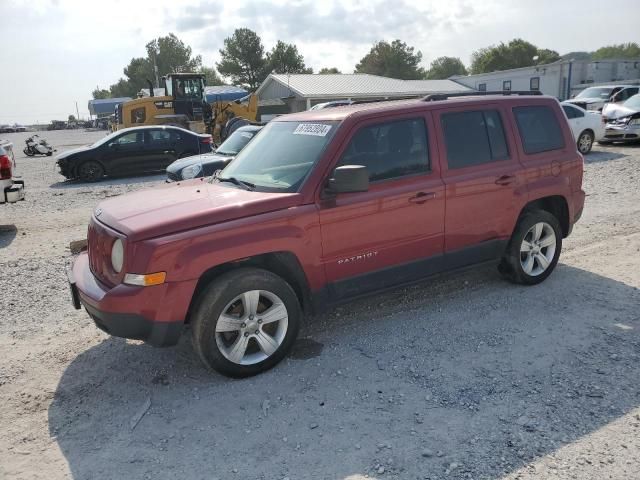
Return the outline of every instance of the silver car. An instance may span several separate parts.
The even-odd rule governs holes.
[[[636,94],[621,105],[612,106],[602,113],[606,120],[606,124],[605,137],[598,143],[623,142],[634,142],[640,140],[640,94]]]

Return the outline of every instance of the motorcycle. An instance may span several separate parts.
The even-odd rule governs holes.
[[[23,150],[24,154],[28,156],[42,155],[51,156],[55,150],[48,143],[45,139],[41,139],[37,134],[30,137],[25,140],[26,146]]]

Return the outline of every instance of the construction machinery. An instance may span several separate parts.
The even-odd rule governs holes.
[[[226,125],[230,120],[238,117],[243,119],[243,124],[255,122],[257,113],[257,97],[252,94],[242,99],[234,101],[216,101],[208,103],[205,92],[205,76],[197,73],[173,73],[164,77],[164,95],[156,96],[154,90],[153,85],[149,80],[149,97],[140,94],[138,98],[122,103],[116,107],[113,130],[142,125],[174,125],[200,133],[212,133],[217,142],[226,139],[227,131]]]

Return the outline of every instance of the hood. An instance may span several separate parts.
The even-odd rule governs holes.
[[[605,101],[604,99],[595,97],[593,98],[585,97],[587,98],[575,98],[567,100],[565,101],[569,103],[584,104],[604,103]]]
[[[131,241],[136,241],[242,218],[296,206],[299,202],[300,193],[269,193],[243,190],[228,184],[208,183],[200,178],[175,184],[168,184],[112,198],[101,202],[94,212],[95,217],[101,222],[126,235]]]
[[[62,160],[65,159],[70,156],[77,153],[84,152],[91,149],[91,148],[88,144],[88,146],[79,147],[74,149],[68,150],[65,151],[56,156],[56,161]]]
[[[612,103],[606,105],[603,109],[602,114],[605,117],[609,119],[615,119],[619,118],[626,117],[635,113],[638,111],[623,106],[618,104],[610,104]]]
[[[197,155],[191,156],[176,160],[167,167],[167,172],[176,173],[180,172],[183,168],[200,163],[204,165],[211,163],[223,163],[233,157],[213,153],[209,153],[207,154]]]

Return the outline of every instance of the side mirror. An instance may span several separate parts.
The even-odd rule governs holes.
[[[362,192],[368,191],[369,183],[369,175],[366,167],[361,165],[345,165],[336,168],[333,172],[332,176],[328,181],[327,190],[332,193],[339,193]]]

